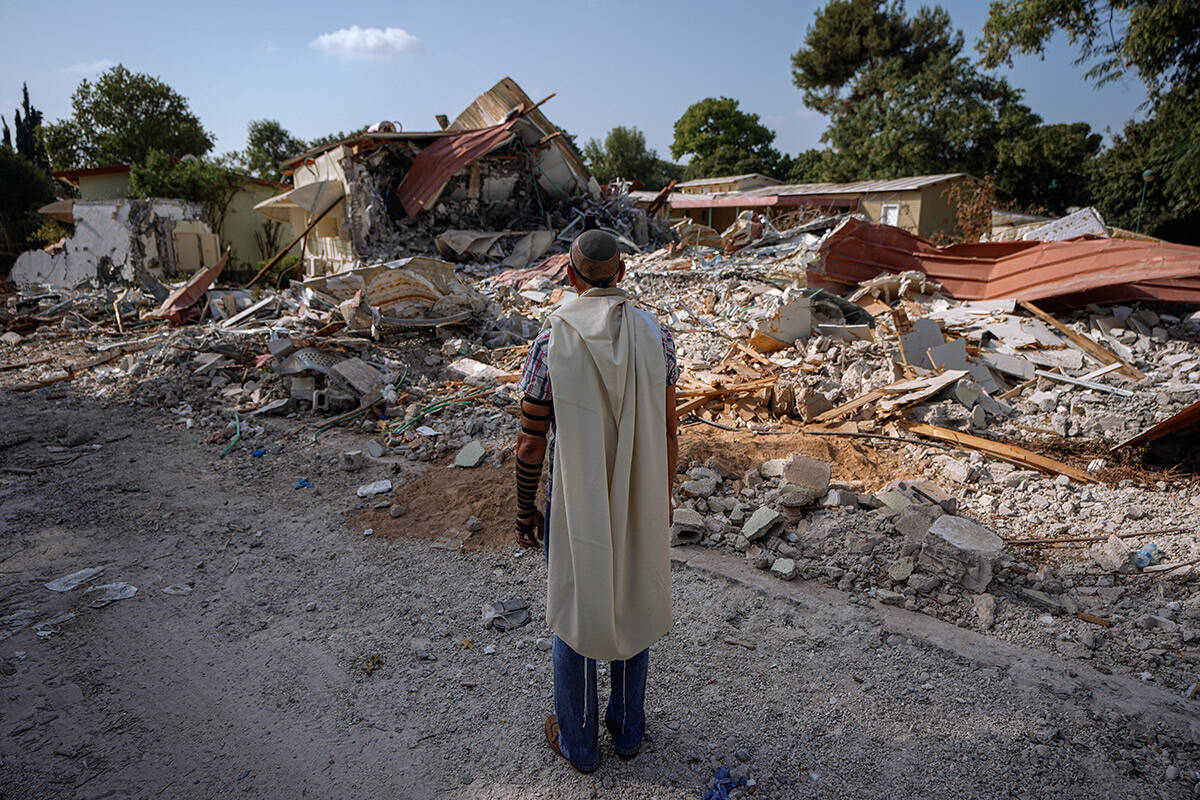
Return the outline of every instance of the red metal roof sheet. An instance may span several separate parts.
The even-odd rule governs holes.
[[[851,218],[834,231],[822,246],[821,257],[808,272],[810,286],[849,287],[884,272],[921,271],[940,281],[946,294],[962,301],[1013,297],[1029,301],[1133,284],[1147,293],[1162,292],[1184,293],[1189,287],[1187,279],[1200,278],[1200,248],[1163,242],[1146,242],[1117,239],[1080,239],[1050,242],[1029,241],[968,243],[939,247],[902,229]]]
[[[464,131],[460,133],[441,137],[418,154],[398,189],[397,193],[408,215],[413,218],[434,199],[449,180],[465,166],[499,146],[510,137],[517,118],[515,118],[491,127]]]

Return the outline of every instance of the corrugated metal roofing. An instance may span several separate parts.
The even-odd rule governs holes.
[[[788,195],[809,195],[854,194],[911,191],[956,178],[971,177],[965,173],[949,173],[945,174],[914,176],[883,180],[871,180],[843,183],[792,184],[752,190],[753,193]]]
[[[759,173],[751,173],[742,175],[696,179],[676,184],[678,187],[694,187],[742,181],[754,178],[762,179],[776,185],[784,183]]]
[[[455,131],[450,135],[441,137],[418,154],[397,190],[397,194],[409,216],[414,217],[434,199],[449,180],[463,167],[501,145],[512,136],[512,128],[518,122],[515,118],[495,126],[474,130]]]

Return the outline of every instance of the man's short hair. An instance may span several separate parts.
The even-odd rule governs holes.
[[[569,255],[572,266],[579,277],[586,283],[594,287],[606,287],[611,285],[620,268],[620,257],[616,239],[609,233],[599,230],[589,230],[579,235],[572,243]]]

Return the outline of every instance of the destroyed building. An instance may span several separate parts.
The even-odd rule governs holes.
[[[555,240],[580,232],[584,215],[598,213],[589,202],[601,196],[601,189],[571,145],[540,111],[542,103],[535,103],[508,77],[480,96],[441,131],[401,132],[392,122],[296,156],[281,165],[292,174],[294,189],[259,203],[258,210],[269,218],[287,222],[304,235],[302,259],[306,276],[314,277],[411,255],[436,255],[458,261],[502,256],[509,266],[524,266],[548,250]],[[646,221],[635,208],[622,211],[634,223],[613,231],[638,247],[648,242]],[[600,213],[594,224],[603,228],[613,224]]]

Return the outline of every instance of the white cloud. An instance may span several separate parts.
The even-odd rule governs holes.
[[[345,59],[383,59],[414,50],[420,46],[420,40],[403,29],[397,28],[363,28],[356,25],[321,35],[309,42],[309,47],[324,53],[339,56]]]
[[[60,71],[65,73],[88,74],[99,72],[106,70],[117,65],[116,61],[105,58],[88,63],[79,63],[63,67]]]

